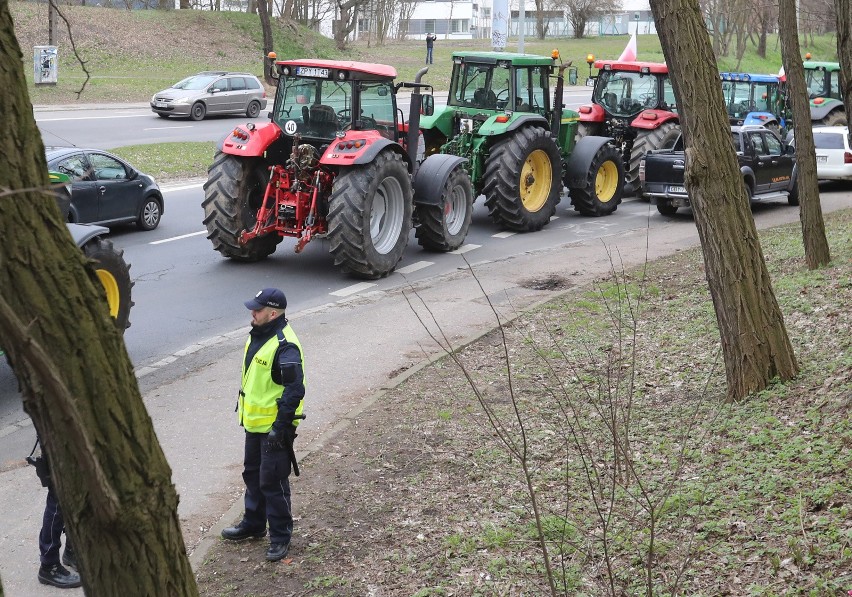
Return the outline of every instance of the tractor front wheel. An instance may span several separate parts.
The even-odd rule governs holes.
[[[208,230],[207,238],[211,240],[215,249],[224,256],[238,261],[251,262],[262,260],[274,252],[281,239],[277,234],[256,237],[243,246],[238,241],[239,234],[245,230],[252,230],[255,225],[258,211],[261,206],[268,180],[262,161],[258,159],[245,159],[218,152],[208,170],[208,180],[204,183],[205,197],[202,204],[205,214],[203,222]]]
[[[597,151],[588,171],[588,177],[584,188],[576,189],[570,189],[571,202],[575,210],[585,216],[604,216],[613,213],[622,200],[624,176],[624,169],[620,150],[608,143],[604,143]]]
[[[94,270],[105,292],[110,315],[113,319],[117,328],[122,331],[130,326],[129,315],[133,303],[131,299],[131,291],[133,284],[131,280],[129,271],[130,267],[123,258],[123,251],[115,249],[111,241],[95,236],[82,247],[83,254],[94,262]]]
[[[328,225],[328,238],[335,265],[340,266],[357,277],[375,279],[387,276],[401,259],[407,244],[412,225],[412,190],[408,170],[400,155],[391,151],[383,151],[372,163],[343,170],[335,180],[329,204]]]
[[[562,185],[561,176],[561,156],[557,144],[548,131],[539,127],[524,127],[495,143],[485,164],[483,192],[486,197],[486,206],[493,221],[506,229],[523,232],[539,230],[549,222],[561,198]]]
[[[442,252],[457,250],[465,240],[471,223],[474,198],[470,176],[463,167],[457,167],[450,175],[443,188],[437,205],[427,204],[419,204],[415,206],[417,221],[415,235],[420,245],[426,250]]]
[[[640,130],[637,135],[632,147],[630,155],[629,167],[625,173],[625,194],[636,194],[636,196],[641,197],[641,185],[638,178],[640,162],[647,151],[661,148],[664,139],[670,131],[681,128],[677,122],[669,121],[652,130]]]

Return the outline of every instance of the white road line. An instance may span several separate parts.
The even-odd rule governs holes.
[[[432,265],[434,264],[434,262],[424,261],[420,261],[394,271],[403,274],[409,274]]]
[[[554,215],[552,216],[551,216],[549,221],[553,221],[559,219],[559,216]]]
[[[467,244],[454,251],[449,252],[452,254],[463,254],[481,247],[481,245],[471,244]]]
[[[372,283],[361,282],[342,289],[328,293],[332,295],[341,297],[345,297],[367,289],[377,285]]]
[[[53,118],[41,119],[37,118],[36,123],[49,122],[69,121],[76,120],[105,119],[127,118],[150,117],[150,114],[134,114],[132,115],[123,115],[101,116],[90,116],[68,117]]]
[[[200,182],[195,184],[172,187],[161,187],[161,192],[169,192],[187,190],[191,189],[200,188],[204,185]]]
[[[156,245],[174,241],[196,236],[204,234],[208,234],[206,230],[187,234],[151,242],[147,244]]]
[[[507,238],[517,234],[517,232],[508,231],[504,231],[492,235],[493,238]]]
[[[175,126],[159,127],[155,127],[143,128],[143,131],[169,130],[176,129],[193,128],[193,125],[187,125],[183,126]]]

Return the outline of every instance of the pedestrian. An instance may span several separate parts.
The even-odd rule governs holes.
[[[81,580],[78,574],[65,568],[62,564],[77,568],[76,557],[70,541],[66,535],[65,549],[60,562],[61,538],[65,530],[64,519],[51,478],[51,474],[46,455],[42,454],[33,457],[39,444],[38,438],[36,445],[27,461],[35,466],[37,474],[43,486],[48,489],[42,524],[38,539],[40,554],[40,565],[37,577],[40,583],[60,588],[76,588],[81,586]]]
[[[221,534],[224,539],[235,541],[264,537],[269,529],[270,543],[265,558],[270,561],[279,561],[287,555],[293,530],[289,477],[292,463],[294,474],[299,474],[293,447],[297,427],[301,419],[305,392],[303,352],[298,338],[286,318],[285,311],[287,303],[284,293],[277,288],[265,288],[244,304],[251,311],[252,327],[245,348],[237,410],[240,424],[245,430],[243,479],[245,484],[244,513],[241,521],[235,526],[224,529]]]
[[[426,38],[426,45],[427,49],[426,56],[426,64],[433,64],[433,50],[434,42],[438,37],[433,33],[427,33]]]

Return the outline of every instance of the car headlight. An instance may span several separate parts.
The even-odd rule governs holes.
[[[178,98],[173,101],[173,104],[184,104],[188,103],[190,98],[188,97],[180,97],[182,98]]]

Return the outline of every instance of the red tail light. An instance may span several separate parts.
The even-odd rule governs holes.
[[[844,155],[844,164],[852,164],[852,152],[845,152]]]

